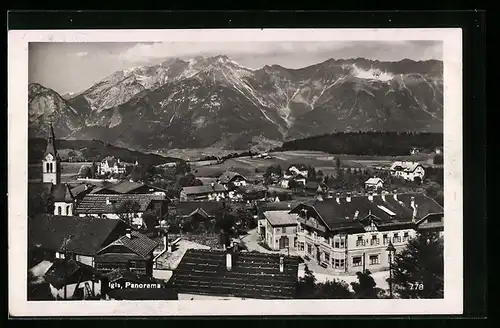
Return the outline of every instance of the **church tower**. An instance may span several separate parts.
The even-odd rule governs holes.
[[[49,135],[47,139],[47,147],[44,156],[42,160],[42,167],[43,183],[52,183],[54,186],[60,183],[61,172],[60,159],[56,149],[55,140],[55,136],[52,124],[50,126]]]

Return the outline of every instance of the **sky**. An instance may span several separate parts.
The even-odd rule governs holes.
[[[253,69],[258,69],[266,65],[279,65],[289,68],[300,68],[319,63],[332,58],[336,59],[361,58],[384,61],[395,61],[404,59],[421,60],[437,59],[442,61],[442,41],[395,41],[391,42],[369,41],[305,42],[182,42],[138,43],[57,42],[29,43],[29,83],[37,83],[54,90],[61,94],[81,92],[118,70],[137,66],[158,64],[167,59],[176,57],[185,60],[198,56],[226,55],[243,66]]]

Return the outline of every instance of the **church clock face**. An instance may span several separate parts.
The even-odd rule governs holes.
[[[50,154],[49,153],[46,157],[47,162],[48,161],[52,161],[53,160],[53,156]]]

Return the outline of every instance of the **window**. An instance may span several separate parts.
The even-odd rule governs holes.
[[[286,233],[287,232],[286,227],[282,227],[281,230],[282,233]]]
[[[378,254],[376,255],[371,255],[369,256],[370,264],[373,265],[379,264],[379,256]]]
[[[46,172],[51,172],[49,171],[50,169],[49,163],[46,163]]]
[[[60,206],[58,206],[58,215],[62,215],[62,207]]]
[[[340,248],[340,241],[336,240],[334,243],[334,248]]]
[[[389,238],[387,234],[384,234],[383,237],[383,244],[385,245],[389,244]]]
[[[68,215],[72,214],[70,212],[70,207],[68,204],[66,207],[66,214]]]
[[[393,237],[393,243],[401,243],[401,238],[398,233],[395,233]]]
[[[358,236],[356,243],[356,246],[365,246],[365,239],[364,241],[363,236]]]
[[[307,244],[307,252],[310,254],[312,254],[312,245],[311,244]]]
[[[304,251],[305,247],[304,249],[304,242],[299,242],[299,251]]]
[[[343,269],[345,266],[345,260],[343,259],[334,259],[333,262],[333,267],[336,269]]]
[[[294,241],[294,246],[292,247],[297,248],[297,239],[295,236]]]
[[[362,264],[362,260],[361,256],[357,256],[352,258],[353,262],[353,266],[355,267],[363,265]]]
[[[330,254],[326,252],[324,254],[324,261],[329,263],[330,261]]]
[[[372,235],[372,237],[370,243],[373,247],[373,245],[378,245],[380,244],[380,240],[378,239],[377,235]]]
[[[340,240],[340,248],[345,248],[345,241],[342,237]]]
[[[403,238],[403,242],[405,242],[409,240],[409,234],[408,232],[404,232]]]
[[[53,172],[53,163],[50,163],[50,172]]]

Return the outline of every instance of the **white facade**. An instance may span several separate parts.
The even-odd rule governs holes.
[[[410,162],[397,162],[392,165],[391,170],[391,175],[410,181],[414,181],[417,177],[423,180],[425,174],[425,170],[421,164]],[[397,165],[403,168],[399,170],[394,169]]]
[[[302,175],[307,178],[308,174],[308,171],[306,170],[300,171],[302,170],[300,170],[294,166],[291,167],[287,170],[291,172],[295,175],[300,175],[298,174]]]
[[[72,216],[73,214],[73,203],[61,202],[54,202],[54,215]]]
[[[44,183],[51,183],[55,185],[59,184],[60,183],[59,178],[60,176],[58,170],[59,169],[58,164],[58,160],[53,155],[49,153],[45,157],[42,161],[42,178]]]

